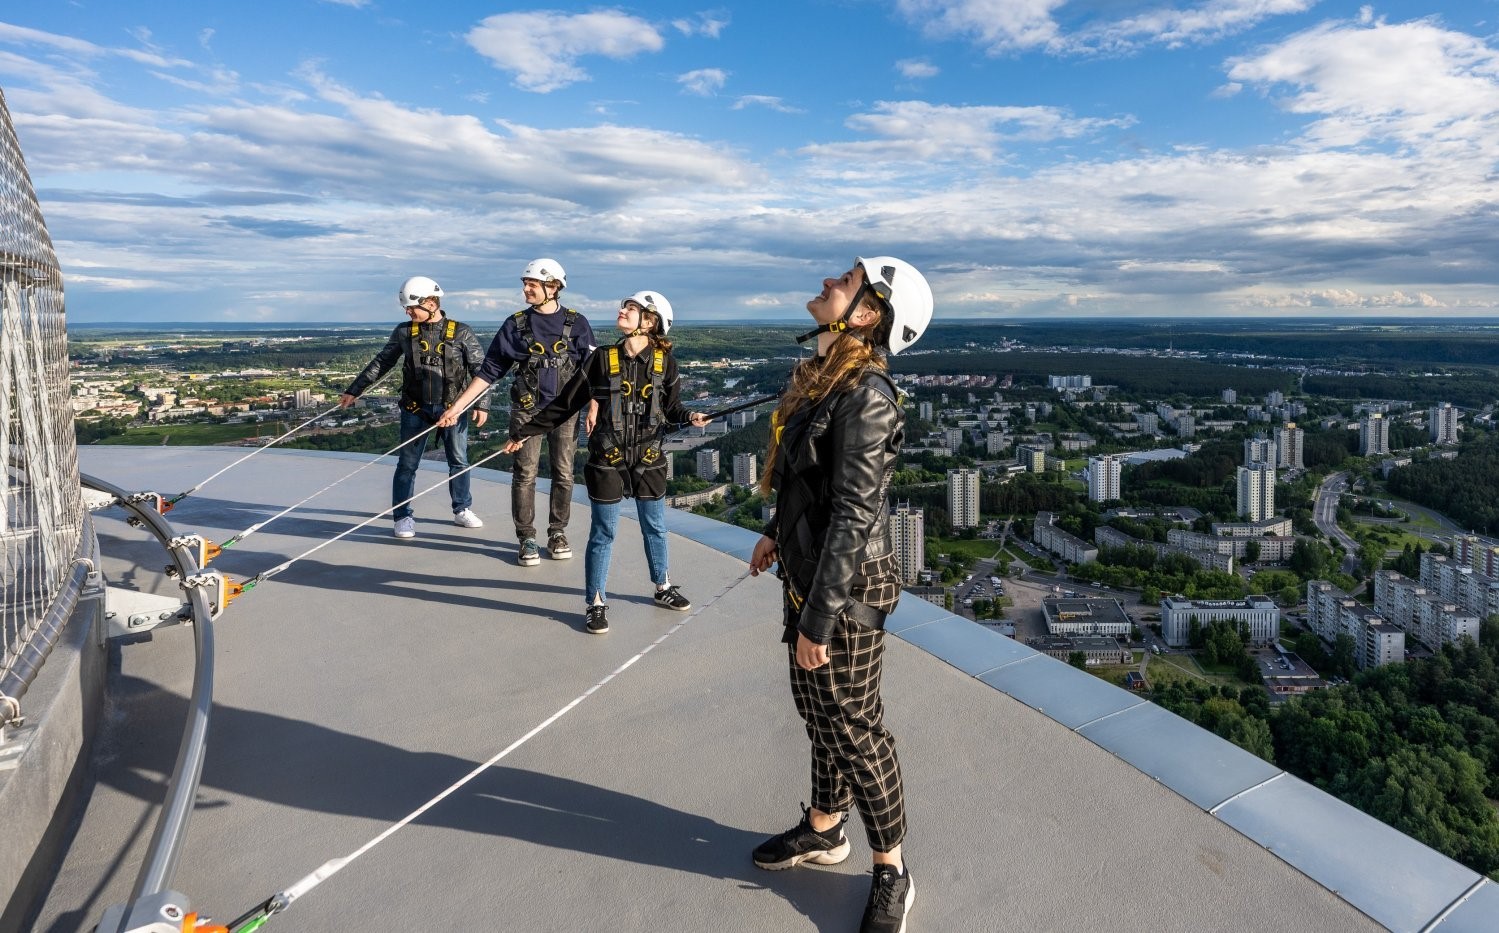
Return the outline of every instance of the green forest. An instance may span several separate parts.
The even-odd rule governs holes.
[[[1431,459],[1415,460],[1409,466],[1392,471],[1387,482],[1389,492],[1445,514],[1464,527],[1483,534],[1499,534],[1499,435],[1490,433],[1466,442],[1460,449],[1457,457],[1450,460]]]
[[[1499,798],[1499,616],[1483,623],[1478,646],[1469,641],[1445,648],[1435,657],[1379,667],[1357,674],[1350,684],[1313,692],[1272,710],[1262,687],[1235,688],[1173,681],[1152,697],[1160,705],[1260,756],[1469,867],[1499,881],[1499,812],[1492,801]]]

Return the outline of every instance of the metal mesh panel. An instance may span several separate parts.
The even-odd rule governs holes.
[[[0,468],[5,474],[0,496],[0,678],[7,674],[35,634],[36,629],[67,576],[81,536],[83,513],[70,394],[62,280],[55,254],[26,169],[4,97],[0,91]]]

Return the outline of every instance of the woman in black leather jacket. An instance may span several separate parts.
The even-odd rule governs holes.
[[[903,412],[883,356],[905,349],[920,337],[932,315],[932,294],[923,276],[907,263],[890,257],[859,259],[842,277],[825,279],[821,293],[806,304],[818,327],[800,339],[817,338],[817,355],[798,364],[774,416],[763,489],[778,492],[776,515],[752,554],[751,572],[757,574],[778,562],[783,585],[785,632],[793,697],[812,743],[812,804],[795,827],[765,841],[752,854],[757,866],[778,871],[805,862],[833,865],[846,859],[851,847],[841,828],[851,807],[858,807],[873,854],[874,876],[861,932],[901,931],[915,891],[900,851],[905,834],[904,800],[894,738],[884,726],[880,684],[884,621],[900,595],[900,576],[888,534],[887,491],[901,445]]]

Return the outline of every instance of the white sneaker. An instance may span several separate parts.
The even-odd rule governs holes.
[[[407,539],[415,537],[416,533],[415,522],[413,517],[408,516],[396,520],[394,527],[394,537]]]
[[[455,524],[467,528],[479,528],[483,527],[483,521],[470,509],[464,509],[454,514],[454,518]]]

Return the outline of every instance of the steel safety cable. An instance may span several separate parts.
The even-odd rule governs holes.
[[[314,416],[239,459],[220,469],[191,488],[166,500],[168,509],[225,473],[262,452],[276,445],[298,431],[310,425],[320,419],[341,409],[343,405],[337,405]],[[365,391],[375,387],[394,371],[393,368],[373,382]]]
[[[397,503],[313,547],[302,553],[258,574],[253,578],[245,582],[244,589],[248,590],[282,572],[295,563],[308,557],[314,553],[361,529],[375,521],[390,514],[396,509],[408,504],[426,494],[444,486],[453,479],[473,470],[504,453],[502,448],[458,471],[450,474],[443,480],[416,493],[402,502]]]
[[[720,591],[603,678],[499,752],[403,818],[393,824],[347,855],[331,859],[291,886],[276,894],[228,926],[232,933],[248,933],[265,923],[270,916],[285,910],[298,899],[302,897],[498,763],[566,715],[642,659],[726,595],[751,575],[752,571],[747,568]]]
[[[354,470],[268,518],[236,534],[222,543],[219,547],[226,549],[242,541],[272,523],[361,472],[385,457],[428,435],[438,429],[435,423],[424,430],[381,454],[369,460]],[[467,414],[473,406],[483,399],[488,389],[458,411],[460,418]]]

